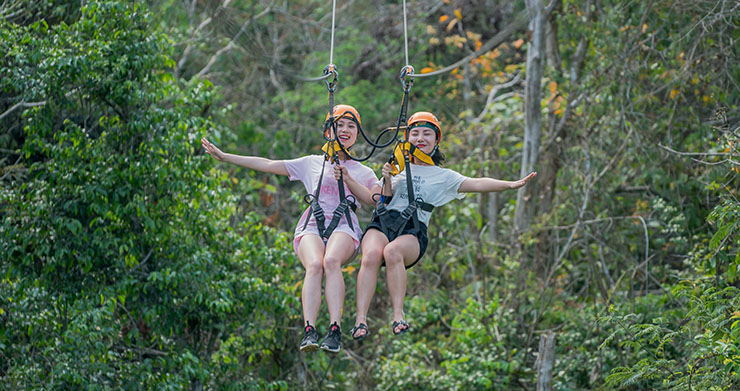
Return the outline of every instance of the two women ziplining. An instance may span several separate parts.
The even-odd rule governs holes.
[[[364,204],[376,206],[372,222],[362,234],[354,210],[344,213],[330,235],[320,231],[311,207],[305,210],[296,226],[294,240],[294,249],[305,269],[302,293],[304,335],[300,345],[301,351],[314,351],[319,349],[337,353],[341,347],[341,318],[345,289],[341,268],[352,259],[361,244],[361,263],[357,281],[357,308],[355,324],[351,332],[353,339],[362,339],[369,335],[366,316],[375,291],[379,268],[385,262],[388,287],[393,308],[393,334],[408,332],[409,326],[404,317],[403,306],[406,289],[406,270],[422,258],[428,243],[427,228],[433,207],[439,207],[470,192],[492,192],[520,188],[537,174],[533,172],[519,181],[503,181],[491,178],[470,178],[440,166],[444,156],[438,147],[442,135],[440,123],[432,113],[420,112],[409,117],[403,141],[432,159],[430,163],[412,153],[405,153],[404,175],[391,175],[397,168],[388,163],[384,165],[380,182],[371,169],[353,160],[345,151],[356,143],[360,122],[359,113],[352,106],[336,105],[333,113],[337,142],[342,144],[333,161],[333,176],[323,174],[327,162],[332,160],[329,154],[306,156],[291,160],[272,160],[260,157],[235,155],[224,153],[204,138],[201,146],[215,159],[259,171],[288,176],[292,180],[300,180],[309,193],[319,188],[317,201],[326,216],[332,216],[341,202],[339,187],[344,187],[345,198],[352,197]],[[321,282],[325,274],[325,298],[329,313],[329,330],[320,345],[316,325],[321,299]]]
[[[325,81],[329,94],[329,109],[324,126],[324,155],[310,155],[291,160],[272,160],[261,157],[226,154],[204,138],[200,141],[205,151],[217,160],[272,174],[283,175],[302,182],[308,194],[304,199],[310,204],[297,223],[294,236],[294,249],[305,270],[302,291],[302,299],[304,327],[300,350],[338,352],[341,348],[341,319],[345,290],[341,268],[353,258],[360,246],[362,254],[357,283],[357,307],[355,323],[350,333],[357,341],[368,336],[367,313],[375,291],[379,267],[385,264],[388,288],[393,309],[392,332],[396,335],[410,330],[403,309],[407,282],[406,270],[421,260],[428,245],[427,229],[433,209],[472,192],[494,192],[520,188],[537,175],[534,171],[519,181],[503,181],[491,178],[470,178],[440,166],[445,157],[438,148],[442,137],[442,128],[436,116],[429,112],[417,112],[406,120],[409,92],[413,83],[413,68],[409,65],[402,68],[400,78],[404,92],[394,137],[386,143],[379,142],[391,128],[383,130],[373,142],[363,131],[359,112],[350,105],[334,105],[334,93],[338,80],[336,68],[333,64],[334,5],[332,16],[332,37],[330,61],[320,79]],[[377,148],[384,148],[397,141],[391,160],[383,166],[380,181],[372,170],[359,162],[369,159]],[[329,330],[320,345],[316,325],[321,299],[321,283],[325,275],[325,297],[329,314]],[[358,224],[355,209],[360,207],[357,202],[375,207],[373,219],[363,233]],[[359,133],[373,148],[365,158],[355,158],[347,151],[356,143]],[[404,0],[404,36],[406,40],[406,60],[408,65],[408,49],[406,35],[406,9]],[[333,176],[325,174],[327,163],[333,166]],[[403,139],[397,140],[401,127],[405,128]]]

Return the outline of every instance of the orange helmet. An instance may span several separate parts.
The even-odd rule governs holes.
[[[361,125],[361,119],[358,111],[352,106],[348,105],[341,104],[339,105],[335,105],[333,109],[334,121],[335,123],[341,118],[347,118],[355,120],[360,127]],[[330,115],[331,114],[327,113],[325,121],[325,133],[326,137],[330,137],[329,130],[330,132],[330,127],[328,122],[330,119]]]
[[[415,113],[408,119],[407,123],[407,127],[404,135],[407,140],[408,138],[408,130],[416,126],[420,126],[432,128],[436,132],[437,138],[436,143],[439,144],[441,137],[441,129],[439,121],[434,114],[429,112],[421,111]]]

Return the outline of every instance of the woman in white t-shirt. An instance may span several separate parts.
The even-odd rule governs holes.
[[[329,232],[334,212],[340,204],[339,174],[343,172],[352,176],[353,184],[367,192],[379,192],[378,179],[371,169],[347,157],[341,149],[337,153],[340,161],[333,167],[342,167],[344,171],[332,167],[333,163],[320,155],[311,155],[291,160],[274,160],[253,156],[242,156],[224,153],[203,137],[202,145],[208,153],[216,159],[267,173],[289,176],[290,180],[300,180],[309,194],[316,195],[314,190],[319,189],[317,201],[325,217],[325,221],[318,222],[310,206],[302,215],[295,229],[294,249],[306,270],[302,290],[302,299],[304,322],[304,336],[300,346],[300,351],[314,351],[319,349],[318,334],[315,325],[321,303],[322,276],[326,275],[325,296],[330,318],[330,328],[320,347],[325,351],[338,352],[341,346],[341,316],[345,290],[341,267],[355,255],[362,235],[354,210],[348,209],[339,215],[333,231]],[[356,142],[361,119],[356,109],[348,105],[336,105],[334,109],[337,137],[346,151]],[[372,205],[372,200],[366,197],[355,197],[347,187],[344,198],[353,203],[356,199]],[[328,142],[324,149],[339,148]]]
[[[366,324],[366,315],[376,287],[378,271],[381,265],[385,264],[388,287],[393,309],[392,333],[398,334],[408,331],[409,326],[404,318],[403,305],[406,289],[406,269],[417,263],[424,253],[428,243],[427,230],[432,208],[441,206],[455,199],[462,198],[466,192],[493,192],[520,188],[537,175],[535,171],[519,181],[503,181],[491,178],[468,178],[452,170],[438,167],[445,158],[438,149],[441,133],[439,122],[433,114],[428,112],[416,112],[407,122],[406,140],[417,149],[425,153],[417,156],[411,155],[410,167],[417,218],[409,208],[409,191],[406,172],[402,171],[391,178],[392,165],[387,164],[382,168],[383,184],[383,194],[392,194],[392,197],[382,196],[386,211],[377,211],[362,240],[362,259],[357,281],[357,310],[355,326],[351,331],[353,339],[361,339],[370,334]],[[365,197],[364,191],[355,182],[347,180],[348,184],[358,196]]]

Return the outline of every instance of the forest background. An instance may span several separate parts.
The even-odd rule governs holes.
[[[406,308],[412,331],[398,338],[390,335],[390,307],[383,274],[368,318],[373,335],[360,344],[346,338],[341,354],[301,354],[297,348],[301,335],[300,288],[303,270],[292,251],[292,230],[303,205],[301,185],[279,178],[216,163],[198,145],[204,135],[228,152],[286,159],[319,152],[328,104],[325,84],[301,79],[319,76],[330,58],[331,1],[92,1],[6,0],[0,6],[0,389],[299,390],[537,390],[541,336],[555,336],[551,390],[736,390],[740,388],[740,252],[740,151],[740,2],[727,0],[408,1],[408,60],[419,75],[458,65],[437,75],[415,79],[408,110],[433,110],[442,121],[447,166],[466,175],[514,179],[533,169],[539,177],[522,191],[468,196],[433,213],[428,253],[410,272]],[[338,1],[333,59],[340,72],[336,102],[356,105],[370,134],[396,123],[402,91],[397,75],[405,63],[402,1]],[[345,331],[353,323],[357,260],[344,268],[347,291],[343,320]],[[391,152],[384,149],[368,162],[377,172]],[[318,327],[325,332],[327,314],[323,310]]]

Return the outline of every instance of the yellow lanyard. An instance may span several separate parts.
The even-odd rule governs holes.
[[[323,152],[333,159],[333,157],[341,151],[342,151],[342,147],[340,146],[338,141],[335,140],[330,142],[325,143],[322,149]],[[350,154],[349,149],[345,148],[344,149],[349,156]]]
[[[410,153],[410,154],[426,164],[435,165],[431,157],[418,148],[413,146],[410,142],[406,141],[398,143],[394,151],[394,158],[392,163],[393,167],[390,173],[394,176],[403,171],[405,167],[405,161],[404,156]]]

